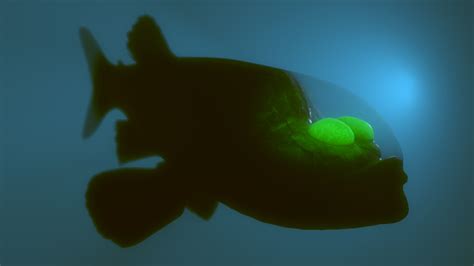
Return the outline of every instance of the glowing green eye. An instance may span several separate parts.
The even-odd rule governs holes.
[[[338,119],[348,125],[352,130],[356,139],[360,140],[369,141],[373,141],[374,139],[374,132],[372,126],[368,123],[362,120],[355,117],[348,116],[344,116],[339,118]]]
[[[320,141],[330,144],[335,145],[348,145],[353,143],[355,138],[354,134],[349,126],[343,122],[337,119],[331,118],[326,118],[319,120],[309,126],[309,134],[313,137]]]

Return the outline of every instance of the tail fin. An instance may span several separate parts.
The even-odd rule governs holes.
[[[106,238],[110,239],[121,247],[128,247],[139,243],[174,220],[182,214],[185,204],[183,197],[171,182],[169,177],[165,175],[163,167],[154,170],[135,168],[125,168],[102,173],[94,177],[89,184],[88,190],[86,195],[87,207],[98,231]]]
[[[111,63],[107,59],[92,34],[87,28],[81,27],[79,33],[81,42],[89,68],[93,86],[93,93],[90,101],[82,134],[83,138],[87,138],[91,136],[99,126],[105,115],[113,108],[107,96],[106,87],[104,82],[110,74],[113,67]]]

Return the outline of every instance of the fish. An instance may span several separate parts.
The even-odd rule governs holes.
[[[116,155],[120,164],[158,155],[164,159],[153,168],[123,167],[99,173],[92,177],[86,192],[86,207],[98,232],[105,238],[124,248],[139,244],[180,217],[186,209],[205,220],[210,220],[220,204],[261,222],[283,227],[305,230],[335,230],[401,222],[409,213],[408,201],[403,189],[408,177],[403,168],[403,158],[395,156],[382,158],[381,149],[374,140],[373,128],[369,122],[354,116],[324,117],[309,99],[306,88],[294,72],[274,67],[234,59],[203,57],[180,57],[173,52],[154,18],[149,15],[141,15],[129,32],[127,45],[134,63],[110,63],[90,30],[85,27],[79,28],[79,35],[91,78],[92,92],[82,134],[84,139],[91,137],[111,110],[121,110],[126,118],[115,122]]]

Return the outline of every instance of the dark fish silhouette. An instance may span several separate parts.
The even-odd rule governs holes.
[[[107,113],[114,108],[121,110],[128,118],[116,124],[117,155],[120,162],[126,162],[150,156],[160,155],[165,161],[153,169],[123,168],[97,174],[90,182],[86,196],[88,209],[98,231],[105,237],[124,247],[137,244],[179,217],[185,208],[208,220],[220,202],[241,213],[271,224],[300,229],[339,229],[398,222],[408,214],[408,205],[402,188],[408,178],[403,170],[401,157],[382,159],[369,124],[355,118],[325,119],[311,113],[311,107],[298,81],[291,72],[266,66],[228,59],[176,57],[169,48],[159,28],[150,16],[141,16],[128,35],[128,47],[136,63],[131,65],[111,64],[106,58],[89,30],[81,27],[80,36],[92,77],[93,93],[83,132],[84,137],[91,136]]]

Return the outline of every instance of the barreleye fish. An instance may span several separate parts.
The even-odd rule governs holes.
[[[96,131],[106,114],[114,109],[120,110],[127,118],[116,122],[116,151],[119,162],[124,163],[152,156],[161,156],[163,161],[154,168],[120,168],[100,173],[90,181],[86,195],[86,205],[99,234],[123,247],[136,245],[179,217],[186,208],[206,220],[211,218],[219,203],[265,223],[297,229],[341,229],[399,222],[408,214],[408,203],[402,188],[407,180],[401,154],[384,155],[388,150],[374,140],[387,134],[378,134],[378,129],[384,126],[352,113],[324,117],[324,101],[317,105],[310,102],[308,94],[321,88],[321,81],[312,86],[302,75],[278,68],[229,59],[176,56],[168,45],[159,27],[151,16],[142,15],[128,34],[128,47],[135,64],[112,64],[106,57],[90,31],[84,27],[80,28],[79,35],[91,75],[93,90],[84,126],[83,138],[90,137]]]

